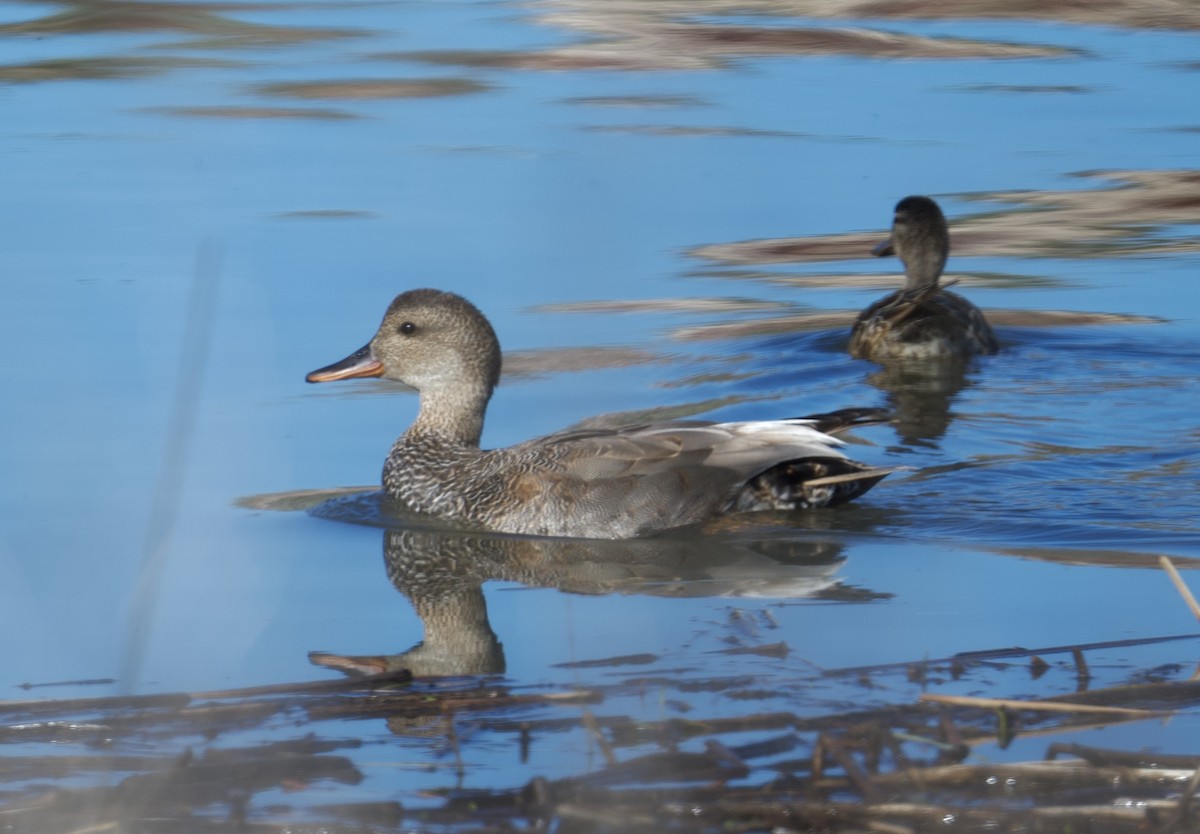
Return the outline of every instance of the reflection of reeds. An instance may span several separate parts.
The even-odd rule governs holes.
[[[972,215],[952,221],[952,245],[955,256],[989,256],[1067,258],[1104,258],[1133,255],[1200,252],[1200,236],[1166,234],[1163,227],[1200,223],[1200,171],[1191,170],[1093,172],[1083,176],[1105,180],[1106,186],[1089,190],[1001,192],[961,195],[980,202],[1014,204],[1017,208]],[[739,265],[840,260],[867,257],[873,244],[887,237],[886,230],[877,232],[746,241],[734,243],[703,245],[691,250],[694,256],[721,263]]]
[[[224,60],[174,56],[97,56],[88,58],[55,59],[19,64],[0,64],[0,81],[11,83],[30,83],[63,80],[84,79],[108,79],[142,77],[181,68],[224,68],[241,66],[240,62]]]
[[[831,833],[942,831],[948,818],[972,830],[1158,832],[1195,830],[1197,818],[1187,799],[1196,786],[1200,756],[1097,748],[1068,741],[1048,744],[1044,761],[1005,763],[969,760],[973,750],[1037,737],[1146,719],[1144,715],[1200,708],[1200,683],[1182,680],[1117,685],[1038,700],[900,700],[875,706],[851,702],[817,714],[783,711],[642,719],[597,706],[655,691],[669,697],[697,693],[743,701],[760,682],[748,677],[693,678],[672,668],[657,673],[641,659],[624,674],[611,657],[602,664],[610,682],[573,689],[516,690],[496,679],[414,679],[405,670],[370,677],[200,693],[50,701],[0,702],[0,744],[16,745],[0,770],[6,827],[18,831],[128,830],[191,831],[252,819],[263,829],[320,823],[386,832],[433,825],[447,831],[522,829],[533,824],[563,830],[582,822],[610,831],[818,830]],[[408,784],[403,767],[383,766],[363,742],[386,728],[390,747],[441,750],[446,780],[473,778],[480,755],[517,742],[535,770],[544,742],[569,732],[600,743],[605,760],[574,773],[481,790],[445,789],[409,811],[396,794]],[[859,682],[874,700],[917,682],[926,689],[982,671],[990,681],[1004,665],[1027,660],[1035,678],[1049,667],[1040,655],[1095,651],[1112,643],[1038,650],[1042,654],[982,652],[938,660],[811,674],[801,688],[828,688],[830,675]],[[378,801],[358,787],[369,773]],[[251,741],[218,741],[236,730]]]
[[[647,1],[634,9],[612,9],[606,4],[591,3],[574,9],[559,8],[544,20],[551,25],[584,32],[588,36],[579,43],[537,50],[430,50],[376,54],[377,59],[425,62],[432,65],[553,71],[578,70],[663,70],[719,68],[738,58],[792,55],[851,55],[882,58],[960,59],[971,58],[1049,58],[1074,54],[1074,50],[1053,46],[1031,45],[956,38],[938,38],[866,29],[736,25],[730,23],[686,22],[692,15],[698,18],[717,3],[693,3],[686,11]]]
[[[858,315],[856,310],[801,312],[786,316],[729,322],[717,322],[678,328],[672,332],[672,337],[682,341],[719,340],[750,338],[791,333],[801,333],[840,329],[848,331]],[[986,309],[985,314],[992,324],[1000,326],[1023,327],[1061,327],[1065,326],[1163,323],[1162,319],[1140,315],[1078,311],[1030,310],[1000,310]]]
[[[360,118],[357,114],[325,108],[276,107],[256,106],[192,106],[188,107],[173,107],[143,108],[142,112],[156,113],[164,115],[203,118],[240,119],[306,119],[328,121],[346,120]]]
[[[608,0],[603,4],[582,0],[539,0],[537,5],[556,22],[577,19],[592,27],[612,26],[643,14],[665,19],[723,15],[847,19],[918,19],[943,20],[952,14],[954,18],[1035,19],[1162,29],[1200,29],[1200,8],[1190,0],[1109,0],[1105,2],[1048,3],[1037,0],[961,0],[950,7],[939,0]]]
[[[489,85],[468,79],[456,78],[416,78],[408,79],[377,78],[298,82],[284,82],[261,85],[256,91],[263,95],[289,98],[355,100],[435,97],[458,95],[479,92],[489,89]]]
[[[161,580],[169,557],[180,500],[210,347],[215,316],[220,275],[220,251],[212,241],[206,241],[199,247],[181,338],[181,351],[164,451],[161,460],[142,553],[138,579],[130,605],[120,678],[127,692],[137,687],[144,653],[152,632]]]
[[[73,0],[62,10],[34,19],[0,25],[0,34],[45,35],[105,32],[179,32],[210,36],[216,39],[232,39],[243,45],[297,43],[351,37],[364,34],[354,30],[275,26],[239,21],[218,12],[233,11],[235,7],[213,4],[207,9],[204,4],[163,2],[137,2],[133,0]]]

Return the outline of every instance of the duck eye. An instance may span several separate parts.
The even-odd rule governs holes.
[[[416,325],[413,322],[405,321],[399,327],[397,331],[404,335],[412,335],[417,329]]]

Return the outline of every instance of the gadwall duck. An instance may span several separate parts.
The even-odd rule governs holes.
[[[937,203],[925,196],[908,196],[897,204],[890,238],[872,251],[877,256],[896,254],[904,263],[906,276],[905,287],[876,302],[860,314],[853,327],[849,351],[854,357],[883,362],[896,359],[932,359],[965,358],[975,354],[993,354],[999,348],[994,332],[981,311],[965,298],[938,285],[950,248],[947,223]]]
[[[807,418],[753,422],[713,423],[696,421],[660,423],[610,430],[569,430],[501,449],[481,450],[480,441],[486,407],[500,376],[501,350],[492,326],[478,309],[457,294],[418,288],[393,299],[373,340],[346,359],[310,373],[309,382],[381,376],[403,382],[419,391],[419,410],[414,423],[394,444],[382,468],[385,493],[414,510],[456,522],[507,533],[590,538],[625,538],[704,521],[727,512],[836,506],[865,492],[889,472],[849,461],[840,450],[842,442],[824,433],[883,419],[879,409],[853,409]]]

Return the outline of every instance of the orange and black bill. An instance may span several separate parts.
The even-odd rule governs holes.
[[[306,377],[306,382],[315,383],[346,379],[365,377],[380,377],[384,371],[383,365],[376,359],[369,343],[344,359],[311,372]]]

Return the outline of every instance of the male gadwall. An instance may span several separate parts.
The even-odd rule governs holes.
[[[839,448],[843,443],[825,433],[882,419],[879,409],[852,409],[807,418],[739,423],[669,422],[611,430],[569,430],[501,449],[480,450],[484,413],[500,374],[501,350],[492,326],[478,309],[457,294],[418,288],[395,297],[370,343],[342,361],[309,373],[308,382],[382,376],[403,382],[419,391],[417,419],[392,447],[383,468],[383,485],[388,495],[416,511],[501,532],[587,538],[627,538],[667,528],[701,522],[726,512],[835,506],[862,494],[888,473],[848,460]]]
[[[998,348],[996,337],[982,312],[965,298],[940,286],[938,282],[946,262],[950,246],[946,220],[936,202],[925,196],[908,196],[897,204],[890,238],[872,251],[877,256],[896,254],[905,264],[906,280],[903,288],[874,303],[860,314],[852,330],[850,349],[852,356],[882,362],[897,359],[926,359],[965,358],[975,354],[994,354]]]

